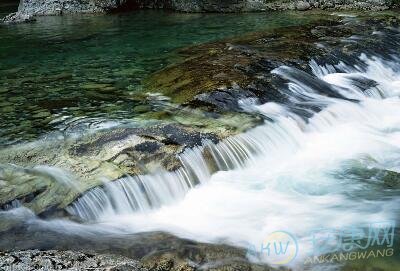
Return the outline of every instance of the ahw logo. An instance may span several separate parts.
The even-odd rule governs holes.
[[[298,245],[296,240],[293,235],[287,232],[283,231],[276,231],[267,236],[267,238],[258,246],[260,247],[253,246],[249,248],[249,252],[254,256],[256,256],[261,260],[265,261],[271,264],[279,265],[283,265],[287,264],[292,261],[296,257],[298,249]]]

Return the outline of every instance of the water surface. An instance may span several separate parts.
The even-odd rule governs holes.
[[[39,17],[36,23],[4,26],[0,26],[0,111],[2,118],[0,125],[0,145],[34,139],[51,130],[63,130],[78,122],[86,125],[95,124],[105,120],[133,119],[143,112],[150,110],[143,99],[142,80],[149,74],[179,60],[175,49],[238,35],[245,33],[275,27],[301,24],[310,20],[310,16],[294,13],[224,14],[189,14],[158,11],[139,11],[120,15],[94,15]]]

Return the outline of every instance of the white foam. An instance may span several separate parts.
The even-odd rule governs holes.
[[[232,167],[212,174],[209,181],[189,191],[181,201],[147,212],[103,217],[102,224],[136,232],[158,230],[168,231],[180,236],[208,242],[224,242],[244,247],[250,244],[259,242],[272,231],[283,230],[293,233],[299,240],[301,248],[297,260],[302,261],[310,248],[310,232],[314,229],[322,227],[331,228],[394,219],[398,199],[365,199],[357,196],[360,192],[368,188],[368,184],[352,178],[339,178],[333,173],[342,171],[343,162],[362,161],[365,167],[377,167],[400,171],[400,167],[391,161],[400,160],[400,122],[399,75],[393,67],[399,65],[393,62],[382,65],[383,61],[376,58],[371,59],[361,56],[368,66],[364,73],[348,66],[356,75],[373,80],[379,83],[374,88],[379,90],[383,96],[379,97],[352,85],[350,76],[355,74],[337,72],[331,67],[315,74],[342,94],[360,101],[354,102],[324,96],[302,82],[291,82],[289,89],[311,99],[321,99],[328,105],[305,122],[283,105],[269,103],[253,107],[273,120],[242,135],[224,143],[224,148],[245,142],[257,152],[243,152],[250,156]],[[240,157],[231,157],[233,162]],[[187,160],[192,162],[195,167],[196,160]]]

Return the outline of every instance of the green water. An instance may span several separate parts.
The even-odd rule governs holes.
[[[0,145],[33,140],[51,131],[62,131],[74,125],[88,127],[109,120],[134,120],[138,115],[147,110],[146,101],[142,94],[141,81],[149,74],[179,60],[176,49],[192,45],[239,35],[268,28],[300,24],[310,20],[310,16],[299,13],[223,14],[193,14],[171,13],[159,11],[142,11],[119,15],[92,15],[37,18],[37,23],[0,26]],[[3,15],[10,11],[10,5],[1,10]]]

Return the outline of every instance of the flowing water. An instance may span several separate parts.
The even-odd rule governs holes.
[[[143,97],[142,81],[148,74],[180,60],[175,50],[187,46],[234,36],[247,32],[281,26],[299,25],[313,18],[293,13],[289,15],[281,13],[243,15],[197,14],[183,14],[158,11],[142,11],[120,15],[57,16],[39,18],[35,24],[0,26],[0,112],[2,119],[0,126],[0,145],[4,145],[33,140],[50,131],[67,131],[71,129],[78,130],[114,125],[121,122],[144,122],[139,118],[141,113],[151,110]],[[9,8],[3,8],[7,13]]]
[[[290,232],[297,236],[300,248],[297,265],[310,251],[312,231],[320,228],[337,229],[386,221],[399,221],[399,188],[393,188],[384,180],[386,170],[400,172],[400,119],[397,113],[400,103],[400,67],[397,56],[390,61],[363,55],[359,59],[365,64],[365,68],[338,63],[334,66],[318,65],[314,60],[310,64],[313,75],[298,77],[302,72],[293,68],[282,67],[272,71],[289,81],[288,88],[281,90],[291,96],[293,104],[289,106],[269,102],[261,105],[246,103],[246,110],[259,112],[272,120],[246,133],[232,138],[216,145],[208,144],[202,149],[189,150],[181,156],[185,167],[173,173],[123,179],[107,185],[104,189],[94,189],[73,204],[69,210],[85,219],[97,221],[111,228],[136,232],[161,230],[171,232],[179,236],[207,242],[222,241],[244,247],[258,243],[270,233],[279,230]],[[301,105],[317,107],[318,111],[308,118],[292,112]],[[336,95],[344,98],[331,98],[322,94],[318,88],[309,87],[316,82],[320,85],[328,84]],[[219,171],[213,174],[200,152],[210,152]],[[372,79],[377,85],[361,88],[359,82]],[[202,183],[193,189],[198,179]]]
[[[218,143],[207,142],[201,147],[186,150],[179,158],[184,166],[173,172],[159,170],[149,175],[129,176],[90,190],[68,207],[68,212],[82,218],[89,225],[57,220],[41,222],[43,227],[59,228],[63,231],[90,233],[134,233],[152,231],[166,231],[182,237],[205,242],[225,243],[241,247],[257,246],[272,232],[283,231],[295,236],[298,243],[298,255],[289,265],[302,271],[302,264],[312,249],[312,232],[319,229],[341,229],[353,226],[361,228],[376,223],[399,223],[400,213],[399,185],[391,183],[392,173],[400,173],[400,57],[400,52],[395,49],[389,54],[361,54],[353,61],[345,59],[329,63],[314,60],[310,61],[308,72],[291,67],[283,66],[271,71],[287,82],[279,90],[289,98],[286,104],[270,103],[260,104],[252,100],[245,100],[241,103],[244,110],[262,115],[266,118],[263,125]],[[94,25],[88,33],[77,33],[79,45],[64,41],[79,22],[70,22],[69,30],[55,37],[49,32],[39,34],[38,25],[18,30],[13,38],[32,32],[27,38],[37,41],[30,57],[33,65],[40,69],[51,67],[57,70],[61,60],[72,66],[81,61],[101,62],[105,65],[126,66],[130,68],[158,52],[151,65],[141,67],[144,74],[171,61],[163,52],[188,44],[221,38],[212,27],[225,27],[224,36],[238,33],[235,27],[230,28],[225,26],[242,17],[215,17],[211,15],[177,15],[165,14],[158,20],[148,19],[149,13],[140,13],[136,17],[119,17],[107,24],[111,32],[102,31]],[[61,82],[63,86],[73,85],[82,78],[101,77],[98,70],[74,70],[74,74],[82,74]],[[153,38],[142,36],[145,29],[133,24],[146,19],[146,23],[162,25]],[[183,39],[173,36],[172,40],[180,44],[171,44],[166,41],[155,43],[154,38],[166,39],[174,27],[181,27],[177,35],[192,33],[193,29],[202,30]],[[5,57],[0,75],[5,78],[9,72],[3,68],[15,60],[14,67],[24,63],[24,57],[13,59]],[[145,37],[140,48],[127,46],[122,48],[121,40],[133,41],[140,36]],[[241,24],[258,23],[269,19],[256,15],[238,20]],[[400,46],[400,32],[393,28],[390,33],[394,46]],[[248,256],[253,261],[272,263],[270,259],[257,254]],[[24,218],[34,223],[39,219],[20,210]],[[70,50],[70,58],[61,57],[61,51]],[[121,59],[114,59],[109,50],[116,50]],[[88,49],[78,53],[81,43],[87,44]],[[133,30],[126,33],[127,25],[139,29],[139,33]],[[6,89],[11,89],[15,78],[11,77]],[[48,54],[33,62],[35,56],[44,54],[44,49]],[[203,25],[204,18],[209,18],[209,29]],[[71,114],[72,107],[66,106],[66,116]],[[105,22],[102,17],[94,17],[95,22]],[[78,91],[66,87],[63,91],[74,93]],[[47,41],[50,49],[39,48]],[[111,46],[99,47],[95,44],[105,43]],[[129,54],[139,57],[127,60]],[[18,209],[13,209],[13,215],[18,216]],[[44,35],[38,40],[32,37],[36,35]],[[377,37],[385,33],[374,33]],[[33,66],[21,68],[31,70]],[[111,119],[112,115],[101,115]],[[88,109],[84,116],[90,116]],[[0,52],[7,50],[2,46]],[[84,75],[90,71],[95,74]],[[280,24],[285,23],[275,18]]]

